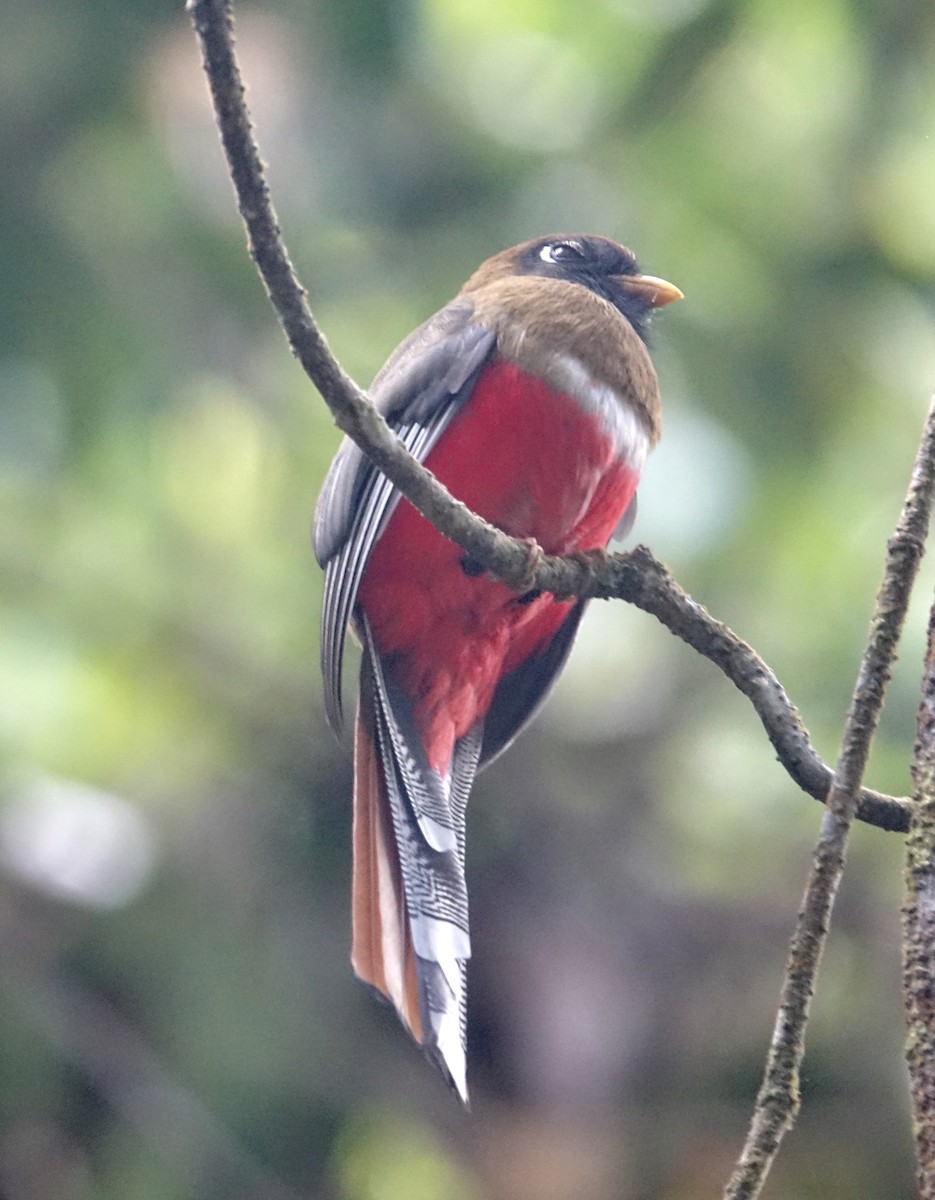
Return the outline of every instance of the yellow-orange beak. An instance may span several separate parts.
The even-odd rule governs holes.
[[[649,275],[637,275],[635,276],[617,276],[619,285],[627,290],[637,293],[649,304],[653,307],[661,307],[685,297],[683,292],[676,286],[663,279]]]

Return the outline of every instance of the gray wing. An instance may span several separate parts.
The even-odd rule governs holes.
[[[578,601],[543,651],[526,659],[519,667],[502,677],[495,691],[491,705],[484,720],[480,767],[486,766],[504,751],[527,724],[533,719],[547,699],[570,653],[587,601]]]
[[[340,736],[344,726],[341,687],[341,673],[346,632],[369,555],[400,497],[396,490],[351,440],[345,437],[326,478],[316,508],[313,536],[316,557],[326,571],[321,630],[321,656],[326,712],[333,729]],[[471,321],[474,307],[469,300],[455,299],[402,343],[373,381],[369,395],[405,445],[420,462],[424,460],[468,396],[493,349],[496,335]]]

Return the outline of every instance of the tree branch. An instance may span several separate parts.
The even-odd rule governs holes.
[[[935,1195],[935,603],[930,612],[927,649],[913,763],[913,820],[906,846],[905,897],[903,909],[903,971],[907,1029],[906,1055],[909,1072],[917,1157],[920,1200],[932,1200]]]
[[[711,659],[752,703],[783,765],[800,788],[821,801],[825,800],[833,773],[812,748],[802,722],[775,676],[747,644],[711,617],[674,583],[667,570],[642,546],[630,554],[578,556],[565,559],[542,555],[537,548],[509,537],[469,511],[408,453],[364,394],[337,363],[310,310],[283,243],[244,100],[244,89],[235,57],[230,0],[191,0],[189,5],[199,40],[217,119],[251,253],[292,350],[329,407],[337,425],[361,447],[407,499],[445,535],[518,593],[534,587],[561,597],[621,598],[641,607],[697,651]],[[909,824],[908,802],[867,790],[860,792],[858,818],[887,830],[907,831]]]
[[[665,567],[642,545],[627,554],[609,556],[600,581],[595,583],[592,594],[602,598],[620,597],[654,616],[674,634],[717,666],[752,704],[784,768],[802,790],[822,802],[828,794],[834,774],[815,751],[799,715],[776,676],[751,647],[682,590]],[[910,802],[866,789],[859,790],[857,818],[885,830],[905,832],[910,828]]]
[[[935,484],[935,397],[927,416],[904,507],[894,534],[888,544],[885,568],[867,643],[845,725],[840,752],[792,943],[772,1042],[748,1137],[736,1168],[724,1194],[726,1200],[753,1200],[758,1196],[785,1132],[791,1127],[799,1107],[799,1074],[809,1010],[836,894],[844,867],[848,835],[856,812],[861,781],[884,698],[929,525]],[[927,844],[928,857],[917,864],[928,871],[918,877],[924,888],[933,886],[931,843]],[[932,1018],[932,995],[915,992],[920,1016]],[[915,779],[931,789],[932,777],[920,761]],[[931,1020],[924,1032],[912,1026],[931,1051],[933,1031]],[[933,955],[931,939],[920,949],[931,966]],[[925,1085],[933,1086],[931,1054],[927,1063]],[[909,846],[913,856],[923,839],[917,834]],[[931,770],[932,749],[930,744],[924,754]],[[925,914],[931,934],[932,912]],[[926,1137],[932,1138],[930,1122]],[[929,1108],[929,1123],[935,1111]]]

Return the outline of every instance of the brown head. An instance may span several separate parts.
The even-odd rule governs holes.
[[[596,379],[612,388],[641,415],[652,443],[658,439],[660,428],[658,385],[645,345],[646,325],[653,310],[683,297],[681,291],[667,281],[641,273],[632,251],[606,238],[594,235],[553,235],[520,244],[489,258],[471,276],[460,292],[473,302],[475,319],[497,332],[499,354],[544,377],[554,378],[557,359],[574,358]]]

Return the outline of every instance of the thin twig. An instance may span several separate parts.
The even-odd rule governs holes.
[[[935,1199],[935,603],[930,612],[927,649],[913,763],[913,820],[906,846],[905,899],[903,909],[903,965],[907,1030],[906,1051],[912,1101],[920,1200]]]
[[[895,532],[888,544],[883,580],[847,718],[837,765],[789,955],[778,1014],[763,1081],[746,1142],[736,1168],[724,1194],[726,1200],[753,1200],[758,1196],[785,1132],[791,1127],[799,1107],[799,1074],[809,1010],[836,894],[844,867],[847,839],[856,812],[859,789],[885,693],[929,525],[935,484],[935,401],[933,397],[923,431],[906,500]]]
[[[530,588],[531,561],[529,544],[510,538],[469,511],[408,453],[361,391],[338,365],[313,317],[282,240],[244,100],[244,91],[234,51],[230,0],[194,0],[190,5],[223,143],[253,257],[294,354],[324,398],[338,426],[355,440],[398,488],[438,529],[509,586],[521,592]],[[684,593],[650,552],[642,547],[628,554],[581,556],[566,559],[537,554],[532,572],[535,587],[556,595],[623,599],[642,607],[688,644],[712,660],[752,702],[783,765],[801,789],[820,800],[825,800],[833,773],[812,748],[800,718],[773,673],[746,644]],[[858,818],[881,828],[905,832],[909,825],[907,801],[866,790],[860,794]]]

